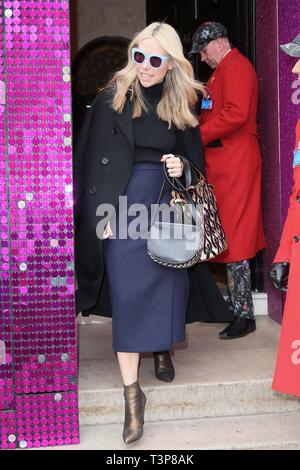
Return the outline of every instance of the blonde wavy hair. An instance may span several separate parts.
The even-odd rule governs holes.
[[[143,109],[147,113],[147,106],[143,98],[142,92],[142,88],[138,79],[135,65],[132,59],[132,48],[137,47],[142,40],[154,37],[166,51],[173,66],[172,70],[168,70],[164,80],[164,87],[162,97],[157,107],[157,111],[158,117],[164,121],[168,122],[170,128],[172,124],[177,128],[182,130],[188,127],[197,127],[198,121],[192,110],[198,99],[197,91],[206,94],[204,85],[194,79],[194,74],[192,64],[184,57],[183,48],[179,36],[173,27],[166,23],[154,22],[148,26],[136,35],[130,44],[128,50],[128,63],[124,68],[116,73],[108,84],[114,91],[114,96],[112,102],[113,109],[118,113],[122,112],[126,101],[128,92],[133,103],[133,118],[141,117]]]

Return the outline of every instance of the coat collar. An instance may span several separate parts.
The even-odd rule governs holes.
[[[215,76],[218,75],[219,72],[222,68],[227,62],[229,60],[234,56],[238,54],[239,54],[239,52],[237,48],[232,48],[227,54],[219,64],[213,72],[209,79],[208,83],[209,83],[211,86],[215,79]]]
[[[123,109],[122,113],[117,113],[116,121],[120,129],[126,137],[130,143],[133,148],[134,144],[134,137],[133,133],[132,116],[132,109],[131,102],[127,99]]]
[[[218,67],[219,68],[220,68],[229,60],[230,60],[231,57],[236,55],[240,53],[239,52],[237,48],[232,48],[226,55],[220,63]]]

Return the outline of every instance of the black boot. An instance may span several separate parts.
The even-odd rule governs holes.
[[[250,319],[241,317],[235,317],[232,323],[225,328],[224,330],[219,333],[219,338],[222,339],[231,339],[243,337],[256,330],[256,323],[254,319]]]
[[[172,363],[170,355],[168,351],[163,351],[159,352],[155,352],[153,353],[154,357],[154,360],[155,374],[158,380],[164,381],[167,382],[172,382],[175,376],[175,372],[174,367]]]
[[[126,386],[124,384],[125,411],[125,416],[123,432],[123,438],[124,442],[128,444],[133,442],[141,438],[143,434],[144,414],[145,406],[146,402],[146,398],[144,394],[139,385],[138,381],[130,385]]]

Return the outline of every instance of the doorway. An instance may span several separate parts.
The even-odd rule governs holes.
[[[172,25],[178,32],[181,38],[186,55],[191,47],[193,33],[202,22],[211,20],[220,22],[226,26],[231,43],[236,47],[255,65],[256,61],[255,46],[255,0],[206,0],[166,0],[162,2],[159,0],[147,0],[146,5],[146,10],[147,24],[156,21],[165,21]],[[262,253],[259,253],[251,262],[252,290],[256,292],[264,292],[263,277],[263,262]],[[201,63],[197,54],[195,54],[192,60],[196,76],[201,81],[206,82],[211,74],[211,70],[205,63]],[[222,286],[226,285],[225,265],[211,264],[211,269],[217,282]]]
[[[186,54],[190,51],[193,33],[202,22],[208,20],[213,20],[221,22],[226,26],[231,43],[241,51],[255,66],[255,0],[204,0],[146,0],[145,5],[145,25],[154,21],[165,21],[172,25],[179,33]],[[73,128],[74,142],[76,142],[86,109],[96,95],[99,85],[103,86],[113,74],[117,70],[126,62],[126,52],[130,38],[103,36],[91,41],[80,49],[73,61],[72,69],[73,93]],[[264,292],[263,275],[263,258],[261,252],[251,262],[252,290],[256,292]],[[195,55],[193,62],[196,77],[206,83],[212,71],[207,65],[200,62],[199,57]],[[227,283],[224,265],[211,264],[211,268],[218,283],[225,288]],[[101,59],[101,54],[107,56],[108,49],[111,56],[118,57],[118,61],[112,60],[109,67]],[[75,19],[80,22],[80,17]],[[139,28],[144,26],[139,24]]]
[[[185,54],[190,50],[193,33],[202,22],[211,20],[220,22],[226,26],[231,43],[235,46],[255,64],[255,0],[213,0],[165,0],[162,2],[159,0],[147,0],[146,5],[146,9],[147,25],[153,21],[165,21],[172,25],[178,32],[181,38]],[[198,79],[206,82],[212,70],[205,64],[200,64],[196,56],[195,71]]]

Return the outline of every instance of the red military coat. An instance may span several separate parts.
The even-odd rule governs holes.
[[[261,210],[261,157],[258,140],[257,127],[258,84],[255,71],[250,61],[236,49],[232,49],[223,59],[210,78],[207,85],[210,96],[213,102],[212,110],[203,110],[201,114],[200,128],[204,149],[207,177],[208,181],[213,185],[220,213],[221,220],[226,234],[229,248],[213,261],[225,263],[249,259],[265,246]]]
[[[294,184],[290,200],[290,204],[279,247],[273,262],[290,261],[290,268],[287,295],[286,300],[276,366],[272,386],[273,390],[289,394],[295,395],[300,397],[300,288],[299,280],[300,278],[300,119],[297,124],[296,135],[296,146],[294,156]]]

